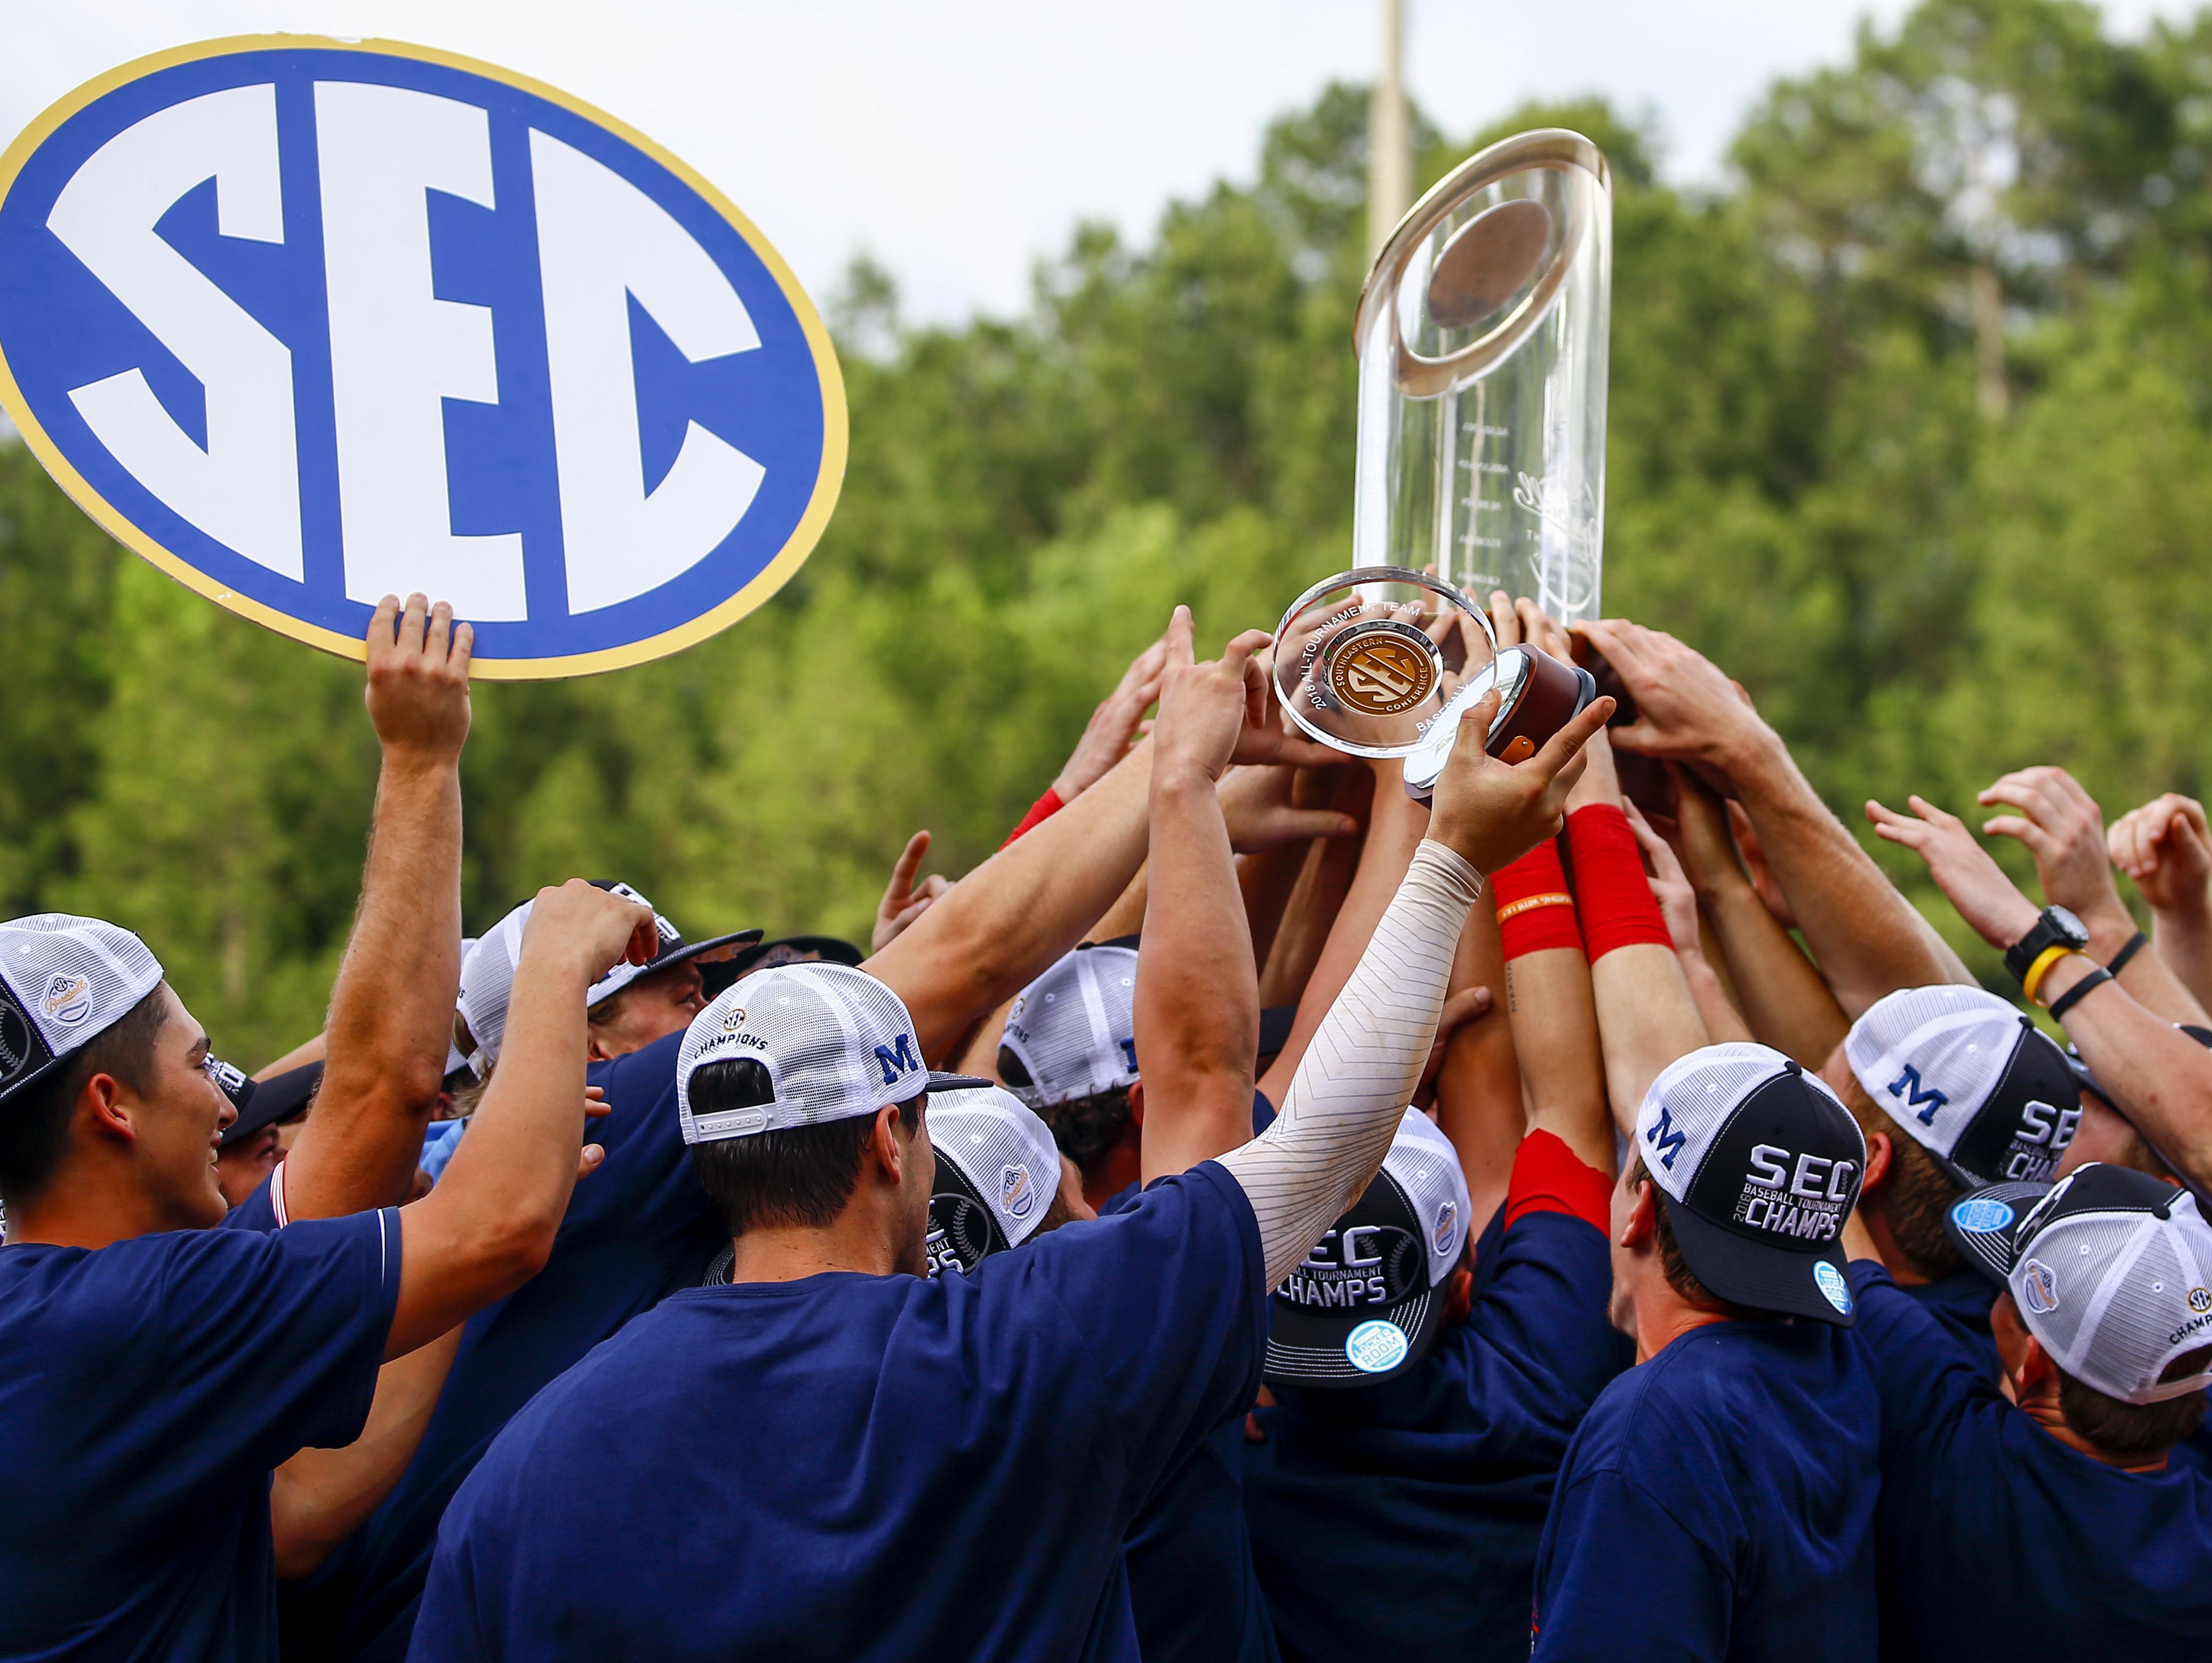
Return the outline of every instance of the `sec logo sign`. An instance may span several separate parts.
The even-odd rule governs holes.
[[[843,388],[826,330],[776,252],[715,189],[647,139],[555,89],[490,66],[412,46],[272,35],[200,44],[124,66],[62,100],[0,156],[0,401],[56,479],[112,534],[188,586],[283,634],[356,659],[374,602],[420,589],[476,625],[477,673],[507,678],[581,674],[662,656],[726,626],[768,598],[807,555],[834,507],[847,452]]]

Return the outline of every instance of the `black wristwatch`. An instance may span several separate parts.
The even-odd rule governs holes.
[[[2086,950],[2089,939],[2087,932],[2075,915],[2063,907],[2054,906],[2045,907],[2033,927],[2008,950],[2004,956],[2005,968],[2022,986],[2037,960],[2050,948],[2061,947],[2077,952]]]

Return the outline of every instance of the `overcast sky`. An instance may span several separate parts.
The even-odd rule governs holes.
[[[1108,217],[1141,237],[1170,197],[1196,193],[1218,177],[1249,178],[1265,122],[1310,100],[1329,79],[1370,77],[1379,52],[1376,0],[0,0],[0,137],[82,82],[131,58],[197,39],[277,29],[416,40],[485,58],[546,80],[629,120],[721,185],[769,235],[819,299],[862,248],[898,276],[908,316],[940,319],[1020,308],[1034,259],[1060,248],[1079,218]],[[1862,15],[1892,23],[1906,8],[1895,0],[1408,0],[1407,76],[1414,97],[1449,131],[1462,133],[1528,99],[1597,91],[1658,119],[1671,178],[1713,180],[1739,118],[1773,77],[1844,58]],[[2193,9],[2168,0],[2119,0],[2106,11],[2124,31]]]

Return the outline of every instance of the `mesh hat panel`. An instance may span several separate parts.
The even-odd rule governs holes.
[[[1638,1116],[1637,1146],[1653,1180],[1664,1193],[1678,1201],[1684,1199],[1726,1120],[1758,1086],[1788,1065],[1789,1059],[1770,1047],[1752,1043],[1733,1042],[1706,1047],[1676,1060],[1660,1073],[1648,1090]]]
[[[1019,1059],[1030,1083],[1012,1088],[1021,1101],[1037,1110],[1131,1084],[1138,1079],[1133,1037],[1133,988],[1139,955],[1125,947],[1081,948],[1065,956],[1020,993],[1009,1014],[1002,1043]]]
[[[976,1198],[991,1211],[1009,1247],[1018,1246],[1035,1232],[1050,1208],[1060,1179],[1058,1149],[1050,1131],[1036,1114],[1000,1087],[933,1092],[927,1110],[931,1139],[939,1164],[956,1167]]]
[[[477,1046],[478,1054],[486,1063],[496,1061],[499,1055],[515,974],[521,954],[525,931],[534,901],[525,901],[504,916],[468,949],[463,958],[457,1008]]]
[[[0,976],[48,1049],[58,1058],[77,1049],[131,1011],[161,983],[162,968],[137,936],[99,919],[64,913],[40,913],[0,924]]]

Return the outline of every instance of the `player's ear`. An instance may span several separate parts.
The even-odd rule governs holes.
[[[1131,1121],[1140,1129],[1144,1124],[1145,1108],[1144,1089],[1142,1080],[1132,1081],[1127,1091]]]
[[[1659,1204],[1657,1187],[1647,1178],[1633,1187],[1632,1205],[1621,1229],[1620,1245],[1632,1251],[1656,1240]]]
[[[1861,1188],[1861,1201],[1885,1181],[1891,1169],[1894,1151],[1893,1139],[1887,1132],[1876,1132],[1866,1133],[1867,1157]]]
[[[890,1104],[878,1110],[863,1154],[864,1168],[871,1162],[884,1181],[895,1187],[899,1184],[913,1158],[909,1139],[901,1137],[901,1105]]]

